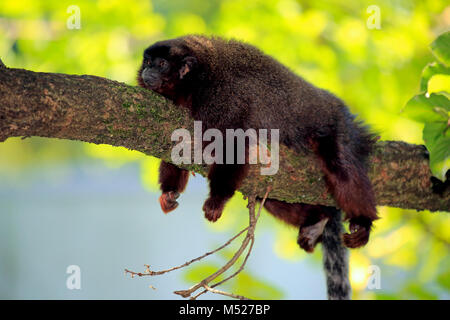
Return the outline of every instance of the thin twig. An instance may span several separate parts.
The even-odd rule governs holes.
[[[256,198],[253,194],[248,200],[249,202],[248,206],[249,210],[249,228],[247,234],[242,243],[240,247],[235,253],[231,259],[221,268],[214,273],[209,276],[190,288],[186,290],[175,291],[174,293],[182,296],[186,298],[191,296],[191,294],[198,290],[198,289],[207,285],[212,281],[225,272],[231,267],[235,264],[238,259],[243,253],[253,238],[257,220],[255,214],[255,206]],[[264,202],[266,198],[271,189],[269,185],[263,200]],[[263,207],[261,205],[260,209]]]
[[[252,250],[254,243],[254,235],[253,233],[251,240],[250,246],[245,258],[243,262],[237,271],[228,277],[212,285],[211,288],[214,288],[228,281],[240,273],[244,268],[246,264]],[[256,223],[260,216],[263,207],[269,193],[271,189],[269,186],[264,197],[261,202],[258,212],[256,216],[255,223]],[[201,295],[212,290],[204,290],[193,297],[190,299],[194,300],[198,298]]]
[[[211,292],[217,294],[219,294],[233,298],[241,300],[249,300],[249,299],[243,296],[234,294],[219,290],[215,289],[204,284],[203,286],[206,290],[204,291]]]
[[[210,286],[212,288],[214,288],[228,281],[234,277],[238,274],[243,270],[252,250],[254,242],[254,238],[252,238],[250,244],[249,249],[245,258],[238,270],[231,275],[224,279]],[[191,298],[191,300],[195,300],[200,296],[212,290],[205,290],[200,292],[199,293]]]
[[[133,276],[140,276],[138,277],[147,276],[153,276],[160,275],[188,266],[193,263],[197,261],[199,261],[210,255],[219,251],[227,246],[233,241],[237,238],[243,233],[249,229],[249,226],[248,226],[242,230],[237,234],[221,246],[212,251],[208,252],[203,255],[193,259],[183,264],[169,269],[157,271],[152,271],[149,269],[149,265],[143,265],[148,268],[147,269],[144,273],[139,272],[135,272],[128,269],[125,269],[125,274],[129,273]]]
[[[244,229],[220,247],[201,256],[191,260],[179,266],[160,271],[151,271],[149,265],[146,265],[147,269],[144,273],[131,271],[132,270],[125,269],[125,273],[130,273],[132,277],[136,276],[152,276],[159,275],[185,267],[210,255],[226,247],[235,239],[240,236],[243,232],[248,231],[240,247],[226,264],[218,270],[187,290],[174,291],[174,293],[186,298],[191,296],[196,291],[201,288],[206,289],[199,294],[190,299],[195,299],[202,294],[209,291],[215,293],[220,294],[239,299],[248,299],[248,298],[219,290],[213,288],[229,280],[234,277],[242,271],[248,259],[254,244],[254,236],[256,224],[261,212],[263,206],[272,187],[269,186],[261,202],[257,215],[255,215],[255,210],[256,196],[252,195],[249,199],[248,209],[249,207],[249,226]],[[233,266],[242,255],[245,250],[249,245],[249,249],[243,262],[238,270],[230,276],[223,280],[209,287],[209,283],[214,280]]]

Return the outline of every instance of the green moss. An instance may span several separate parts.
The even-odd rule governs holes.
[[[160,136],[161,136],[161,132],[157,131],[159,130],[154,130],[152,131],[151,131],[149,135],[154,138],[154,139],[159,140]]]
[[[308,176],[308,182],[310,185],[314,185],[315,184],[319,182],[314,178],[310,176]]]
[[[196,164],[193,164],[189,165],[189,166],[192,172],[193,171],[198,172],[202,172],[204,171],[202,165]]]
[[[108,119],[104,119],[103,118],[102,123],[106,125],[104,126],[107,126],[111,124],[113,120],[110,118],[106,118]]]
[[[154,121],[159,123],[162,122],[163,118],[160,114],[160,110],[152,106],[137,104],[135,107],[135,112],[140,119],[149,118],[150,118]]]
[[[135,87],[123,85],[123,86],[118,87],[118,90],[120,93],[135,94],[139,92],[139,90],[146,90],[144,89],[139,87]]]

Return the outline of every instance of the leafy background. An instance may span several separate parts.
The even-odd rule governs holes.
[[[370,125],[385,140],[401,140],[411,143],[426,144],[431,152],[431,161],[434,174],[441,179],[449,165],[448,95],[449,89],[449,47],[450,7],[445,0],[417,1],[369,1],[221,0],[87,1],[48,1],[18,0],[4,1],[0,7],[0,57],[7,66],[46,72],[98,75],[134,85],[143,49],[157,40],[192,33],[204,33],[236,38],[252,43],[316,85],[328,89],[346,101],[353,112]],[[59,297],[59,290],[47,283],[55,275],[44,256],[25,266],[11,263],[19,253],[22,234],[13,219],[18,215],[23,223],[35,221],[27,230],[30,242],[55,229],[64,230],[64,222],[79,223],[85,209],[96,206],[96,213],[85,218],[103,225],[118,223],[118,227],[101,233],[111,245],[121,235],[120,244],[137,252],[130,264],[142,265],[155,257],[157,249],[165,253],[158,262],[165,267],[185,261],[220,243],[218,239],[226,239],[246,224],[245,203],[239,193],[234,197],[219,222],[211,226],[202,220],[201,205],[205,195],[206,181],[200,177],[195,178],[176,213],[164,218],[155,205],[151,206],[153,215],[171,220],[157,220],[164,232],[153,238],[135,224],[148,224],[146,215],[137,223],[132,211],[139,205],[156,203],[158,160],[126,149],[50,139],[32,138],[23,140],[15,138],[0,144],[0,255],[1,297]],[[447,213],[434,213],[379,207],[381,219],[376,222],[372,239],[365,249],[351,251],[351,279],[354,299],[448,299],[450,295],[450,218]],[[281,224],[265,214],[258,228],[262,251],[270,252],[270,259],[282,261],[276,267],[257,253],[244,273],[224,288],[250,297],[273,299],[308,297],[308,291],[318,286],[325,298],[320,250],[311,255],[301,252],[295,243],[296,231]],[[42,190],[61,190],[58,197],[71,197],[77,184],[72,178],[85,174],[92,179],[106,179],[117,174],[120,180],[110,182],[115,186],[137,181],[141,187],[122,187],[124,211],[130,221],[126,226],[118,215],[110,222],[106,215],[115,209],[96,202],[98,192],[82,199],[84,203],[71,201],[58,216],[49,213],[49,203],[25,196]],[[176,275],[182,285],[187,286],[224,262],[231,252],[225,251],[216,261],[202,263]],[[97,297],[107,297],[121,275],[105,273],[109,275],[105,282],[100,282],[101,274],[91,275],[93,283],[99,281]],[[30,256],[33,252],[48,253],[52,259],[66,243],[53,237],[45,244],[53,249],[34,246],[20,254]],[[81,9],[81,30],[71,30],[66,27],[67,7],[75,4]],[[369,265],[380,266],[383,288],[374,291],[367,288]],[[175,242],[168,237],[176,226],[176,219],[186,215],[198,219],[192,229],[180,227],[175,234],[185,241]],[[94,251],[88,258],[110,271],[111,266],[101,264],[96,242],[91,241],[75,249],[75,253]],[[381,29],[368,29],[366,22],[370,16],[366,9],[371,5],[378,5],[381,15]],[[128,281],[115,297],[128,297],[127,292],[146,286],[144,281],[134,280],[131,286]],[[137,298],[166,298],[161,290],[145,289]],[[80,227],[79,238],[93,237],[99,228]],[[167,292],[181,288],[162,282]],[[117,258],[124,267],[129,265],[124,255]],[[288,281],[277,281],[282,273],[289,273]],[[148,199],[133,197],[133,192],[141,194],[148,193]],[[197,234],[205,236],[205,242],[196,243]],[[29,268],[34,270],[34,277],[25,278]],[[193,247],[198,249],[188,256],[182,254]],[[134,235],[140,244],[126,242]],[[309,265],[306,275],[299,266]],[[95,216],[107,217],[99,223]],[[109,190],[107,186],[100,185],[101,190]],[[433,42],[442,33],[439,43]],[[80,295],[67,298],[91,297]],[[47,282],[35,282],[42,278]]]

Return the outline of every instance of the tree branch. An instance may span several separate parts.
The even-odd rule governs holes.
[[[175,144],[169,140],[174,129],[185,128],[193,132],[193,121],[186,110],[175,106],[164,98],[147,90],[98,77],[34,72],[20,69],[6,68],[0,61],[0,142],[10,137],[25,136],[35,136],[75,140],[117,146],[123,146],[170,162],[171,147]],[[391,141],[383,141],[377,143],[370,161],[369,176],[373,184],[377,199],[377,204],[412,209],[438,211],[450,211],[450,189],[439,195],[432,192],[431,173],[428,164],[428,154],[423,146]],[[292,202],[301,202],[314,204],[335,205],[334,201],[327,192],[321,173],[313,154],[298,154],[280,145],[280,169],[275,176],[260,176],[258,166],[251,166],[250,175],[245,180],[239,191],[248,196],[256,188],[258,197],[263,196],[268,185],[272,185],[271,198]],[[206,166],[193,165],[186,165],[181,167],[206,175]]]
[[[125,274],[131,274],[132,279],[136,276],[142,277],[145,276],[154,276],[164,274],[187,266],[203,259],[210,255],[219,251],[227,246],[244,232],[247,231],[247,233],[239,248],[228,262],[214,273],[208,276],[192,287],[186,290],[175,291],[174,293],[186,298],[189,297],[194,300],[206,292],[211,292],[224,295],[238,299],[242,299],[247,300],[247,298],[242,296],[213,289],[214,288],[228,281],[239,274],[243,270],[252,250],[255,239],[255,232],[256,224],[260,216],[261,210],[267,198],[271,188],[269,186],[260,204],[258,212],[255,216],[256,197],[254,195],[249,197],[248,201],[249,215],[249,226],[230,239],[223,245],[201,256],[191,260],[181,265],[160,271],[151,271],[149,265],[145,265],[147,269],[143,272],[135,272],[125,268]],[[209,284],[233,266],[243,254],[248,246],[248,250],[243,262],[239,268],[233,274],[222,280],[210,286]],[[206,289],[192,297],[190,296],[202,287]]]

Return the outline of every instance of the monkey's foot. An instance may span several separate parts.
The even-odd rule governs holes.
[[[356,222],[351,221],[349,226],[350,232],[343,235],[343,240],[346,247],[351,248],[358,248],[364,246],[368,242],[370,234],[370,224],[369,226],[365,226],[360,224]]]
[[[217,221],[220,217],[222,213],[224,206],[225,202],[220,199],[216,198],[211,198],[210,196],[205,202],[203,206],[203,210],[205,213],[205,218],[210,221],[213,222]]]
[[[163,192],[161,196],[159,197],[159,201],[163,212],[166,214],[171,211],[172,211],[177,208],[178,204],[179,203],[175,200],[178,198],[180,194],[178,192],[174,191],[171,191],[167,192]]]
[[[325,218],[316,223],[316,224],[303,227],[300,227],[299,233],[298,237],[297,242],[301,248],[307,252],[312,253],[317,243],[321,240],[321,236],[323,232],[325,226],[328,221],[328,218]]]

